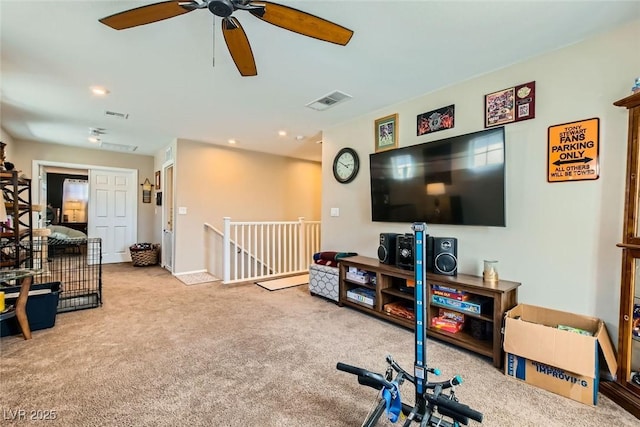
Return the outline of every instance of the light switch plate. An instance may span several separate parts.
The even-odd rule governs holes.
[[[187,207],[179,207],[178,210],[178,214],[184,215],[187,214]]]
[[[331,217],[339,217],[339,208],[331,208],[331,214],[330,212]]]

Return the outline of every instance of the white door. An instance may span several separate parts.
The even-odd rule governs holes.
[[[102,239],[102,263],[118,263],[131,261],[128,247],[134,243],[137,236],[136,171],[122,171],[91,169],[89,173],[90,186],[89,213],[90,217],[88,233],[89,237],[98,237]]]
[[[173,273],[173,266],[174,220],[174,206],[173,187],[174,183],[173,168],[173,164],[169,164],[164,167],[163,174],[164,180],[163,184],[162,217],[163,225],[162,248],[161,252],[162,266],[169,271]]]

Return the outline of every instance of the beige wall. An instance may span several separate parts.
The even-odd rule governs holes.
[[[7,161],[11,158],[14,142],[13,138],[1,127],[0,128],[0,142],[2,142],[6,144],[5,151],[5,153]]]
[[[11,149],[11,158],[6,158],[15,164],[16,168],[23,171],[28,177],[32,177],[32,161],[35,160],[85,165],[132,169],[137,170],[140,184],[148,177],[153,184],[153,157],[149,156],[74,147],[57,144],[46,144],[23,140],[16,140]],[[141,189],[138,193],[138,202],[137,241],[141,242],[154,241],[153,214],[154,204],[142,203],[142,193]],[[31,185],[36,185],[34,181]]]
[[[223,217],[228,216],[235,221],[291,221],[303,216],[308,220],[320,220],[321,168],[320,163],[212,145],[186,140],[178,140],[175,158],[176,191],[175,196],[176,207],[187,207],[187,215],[176,215],[175,226],[175,247],[174,274],[204,270],[206,266],[204,223],[209,223],[219,229],[223,230]]]
[[[325,129],[323,141],[322,245],[325,250],[353,251],[375,258],[380,232],[411,232],[410,224],[372,222],[370,206],[369,155],[373,150],[373,123],[375,119],[393,113],[399,113],[399,143],[402,147],[481,130],[484,125],[483,101],[485,94],[508,87],[536,80],[536,119],[506,125],[506,228],[489,227],[428,225],[428,234],[457,237],[459,241],[459,269],[460,273],[481,274],[483,259],[498,259],[501,278],[522,282],[518,297],[521,302],[600,317],[605,320],[613,338],[617,336],[621,255],[621,250],[614,245],[621,240],[627,133],[627,111],[611,104],[629,94],[633,80],[640,72],[640,21],[616,31],[403,103],[397,104],[332,129]],[[546,177],[547,147],[547,130],[549,126],[594,117],[600,117],[600,179],[593,181],[548,183]],[[455,128],[416,138],[416,116],[421,113],[455,103]],[[337,151],[346,145],[355,148],[361,157],[361,172],[351,184],[336,184],[330,167]],[[340,217],[329,217],[331,207],[340,207]]]
[[[283,174],[282,194],[283,212],[282,218],[286,220],[295,220],[301,216],[308,220],[320,220],[321,212],[321,185],[322,175],[321,164],[318,162],[313,162],[287,158],[279,160],[279,163],[284,163],[285,166],[279,166]]]

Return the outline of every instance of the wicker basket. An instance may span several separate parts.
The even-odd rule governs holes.
[[[140,245],[133,245],[129,248],[133,265],[137,267],[143,266],[147,266],[156,265],[158,261],[159,244],[155,244],[150,247],[140,247]]]

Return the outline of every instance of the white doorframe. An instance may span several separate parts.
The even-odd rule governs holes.
[[[34,203],[41,204],[44,202],[41,192],[41,170],[45,167],[57,167],[74,169],[99,170],[126,173],[132,174],[129,190],[134,194],[137,194],[138,170],[134,169],[111,167],[106,166],[82,164],[41,160],[32,160],[32,200],[38,201]],[[134,240],[137,241],[138,204],[134,201],[133,206],[133,217],[130,226],[132,227]],[[91,222],[91,217],[89,217],[87,222]],[[36,179],[38,184],[34,185]],[[91,206],[91,199],[89,203]],[[90,229],[88,225],[88,230]],[[91,182],[90,187],[91,190]]]
[[[175,204],[174,200],[175,180],[175,166],[173,160],[169,160],[162,165],[162,186],[163,190],[162,199],[162,239],[161,262],[162,267],[173,273],[175,260]],[[170,220],[171,227],[167,226]],[[170,175],[166,172],[170,170]]]

